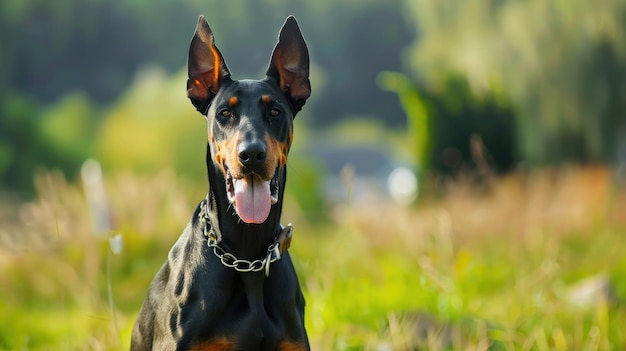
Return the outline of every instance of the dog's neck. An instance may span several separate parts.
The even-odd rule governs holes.
[[[249,224],[242,221],[236,213],[233,206],[227,198],[225,180],[222,173],[211,159],[210,145],[207,145],[207,163],[209,186],[207,197],[208,202],[209,216],[213,226],[219,229],[221,236],[221,246],[241,259],[258,259],[267,254],[267,249],[276,239],[280,230],[280,225],[284,188],[286,181],[286,170],[284,166],[277,172],[281,172],[278,199],[277,203],[273,205],[267,219],[262,224]]]

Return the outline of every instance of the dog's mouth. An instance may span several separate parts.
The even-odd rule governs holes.
[[[226,173],[225,181],[227,197],[231,204],[233,204],[238,216],[246,223],[250,223],[259,224],[264,222],[269,215],[272,206],[278,202],[279,185],[278,184],[278,172],[275,172],[273,177],[269,180],[264,180],[256,174],[251,173],[240,178],[234,178],[227,168]]]

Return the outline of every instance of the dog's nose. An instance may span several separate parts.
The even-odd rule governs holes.
[[[255,141],[251,142],[246,141],[239,143],[238,152],[238,158],[242,165],[249,168],[251,171],[255,171],[255,167],[259,167],[263,164],[267,157],[267,149],[265,144],[261,142]]]

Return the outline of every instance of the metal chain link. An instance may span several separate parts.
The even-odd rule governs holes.
[[[214,253],[224,266],[234,269],[239,272],[258,272],[264,270],[266,277],[269,276],[269,271],[271,263],[278,261],[281,257],[280,248],[279,250],[280,242],[275,242],[269,246],[267,251],[267,255],[265,258],[252,261],[240,259],[230,253],[225,251],[218,245],[221,240],[217,237],[213,231],[208,214],[207,203],[207,199],[203,200],[200,216],[200,219],[204,221],[203,234],[208,237],[207,244],[209,248],[213,248]]]
[[[270,264],[280,259],[281,255],[279,249],[279,243],[277,242],[273,243],[268,249],[267,255],[263,260],[259,259],[252,261],[237,258],[237,257],[221,248],[216,241],[209,238],[208,242],[208,246],[213,249],[214,254],[218,257],[223,265],[227,267],[232,268],[239,272],[258,272],[265,269],[266,273],[266,276],[269,275],[269,268]]]

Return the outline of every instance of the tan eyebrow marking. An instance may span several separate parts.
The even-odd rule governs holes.
[[[238,103],[238,98],[236,96],[232,96],[228,99],[228,103],[230,107],[232,107]]]
[[[268,105],[272,103],[273,101],[273,99],[268,95],[262,95],[261,100],[264,104]]]

